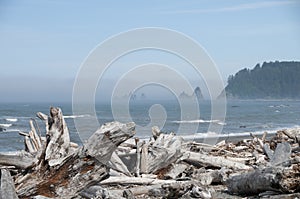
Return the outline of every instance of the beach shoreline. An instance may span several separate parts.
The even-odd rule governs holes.
[[[205,135],[197,134],[189,136],[181,136],[174,133],[164,133],[157,126],[152,127],[152,137],[148,139],[139,139],[136,133],[136,126],[135,122],[123,123],[115,121],[103,124],[89,139],[83,147],[69,140],[69,131],[60,107],[50,107],[50,116],[40,112],[36,113],[40,119],[45,121],[47,138],[39,135],[32,118],[29,122],[32,130],[28,133],[20,131],[19,135],[24,137],[25,149],[16,153],[11,152],[4,154],[0,153],[1,179],[9,189],[5,190],[0,189],[0,193],[11,194],[21,198],[45,196],[52,198],[58,197],[65,198],[71,198],[79,195],[86,198],[93,198],[98,196],[120,198],[155,198],[160,197],[169,198],[192,197],[196,195],[203,198],[230,198],[238,196],[251,196],[274,190],[283,197],[290,197],[286,193],[299,195],[300,191],[298,187],[300,166],[300,128],[283,129],[276,132],[260,132],[233,134],[218,134],[209,133]],[[257,185],[257,178],[261,179]],[[5,194],[3,198],[9,198]]]
[[[244,132],[246,133],[227,134],[212,135],[200,136],[195,135],[189,136],[181,136],[183,137],[185,141],[192,141],[201,143],[205,142],[206,143],[210,143],[215,141],[220,142],[224,140],[227,142],[236,142],[241,141],[247,139],[251,139],[254,137],[252,136],[262,137],[264,133],[260,132]],[[273,132],[264,131],[267,133],[266,138],[267,139],[269,139],[273,137],[277,132],[271,131]],[[288,130],[295,130],[298,128],[285,128],[283,129],[277,131]]]

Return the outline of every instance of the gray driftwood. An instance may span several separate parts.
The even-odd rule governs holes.
[[[129,172],[127,167],[120,158],[115,152],[113,152],[110,160],[109,165],[110,167],[118,172],[120,172],[128,176],[132,176],[130,172]]]
[[[161,133],[161,132],[158,126],[153,126],[152,129],[152,134],[154,139],[156,140],[159,136]]]
[[[199,180],[200,184],[205,186],[210,185],[213,183],[218,184],[222,184],[227,178],[228,177],[226,173],[227,173],[228,170],[224,169],[216,170],[209,170],[202,173],[196,173],[192,176],[196,179]]]
[[[188,157],[185,160],[185,161],[199,165],[206,166],[211,166],[219,168],[224,167],[233,169],[238,170],[247,170],[251,169],[251,167],[237,161],[230,160],[225,158],[226,157],[217,157],[215,156],[198,153],[192,152],[186,152],[188,153]]]
[[[148,167],[147,169],[148,161],[147,163],[148,159],[148,144],[144,142],[142,146],[141,153],[141,173],[148,173]]]
[[[123,124],[119,122],[111,122],[103,125],[90,137],[85,145],[85,147],[87,150],[87,154],[98,159],[101,163],[106,164],[111,158],[112,153],[116,150],[119,145],[135,134],[135,125],[136,124],[132,123]]]
[[[38,113],[37,116],[41,119],[45,121],[46,125],[46,131],[47,145],[45,153],[45,160],[48,161],[49,166],[59,165],[62,161],[64,157],[68,154],[69,150],[70,141],[68,128],[63,117],[63,116],[62,112],[60,108],[52,107],[50,107],[50,115],[49,117],[41,113]]]
[[[124,176],[120,177],[116,177],[112,176],[107,179],[100,182],[98,183],[101,185],[117,185],[115,184],[122,185],[128,185],[132,184],[141,185],[147,185],[164,184],[168,184],[176,182],[175,180],[164,180],[149,178],[131,177]]]
[[[0,199],[17,199],[18,197],[15,190],[15,186],[12,178],[9,171],[6,169],[1,169],[0,178]]]
[[[38,160],[32,155],[31,154],[24,151],[20,151],[22,152],[17,152],[13,154],[0,154],[0,165],[5,166],[13,166],[16,168],[21,169],[25,169],[32,168]]]
[[[136,140],[136,152],[137,156],[136,165],[136,176],[140,177],[138,176],[140,176],[140,172],[141,156],[141,149],[142,143],[138,141],[140,140],[138,138],[134,139]]]
[[[291,155],[291,147],[289,143],[285,142],[278,144],[274,153],[271,159],[270,164],[273,166],[285,165],[289,164],[290,157]]]
[[[34,126],[34,121],[31,119],[29,122],[31,129],[30,133],[29,131],[29,136],[31,139],[34,150],[37,151],[41,149],[42,147],[42,142],[41,138],[38,134],[35,127]]]
[[[147,156],[147,160],[144,162],[147,162],[147,166],[143,166],[144,170],[148,172],[149,173],[154,173],[161,169],[165,168],[178,160],[182,155],[181,149],[181,145],[183,141],[181,137],[174,136],[174,134],[160,134],[153,144],[149,146]]]
[[[250,172],[234,176],[228,179],[226,183],[229,191],[231,193],[242,195],[256,195],[263,192],[269,191],[273,191],[277,192],[284,193],[292,192],[298,189],[299,191],[299,184],[298,180],[294,177],[292,173],[287,170],[280,168],[269,167],[269,168],[260,169]]]
[[[39,117],[46,122],[46,131],[47,139],[46,144],[41,146],[37,155],[39,159],[39,165],[33,168],[31,172],[21,173],[17,175],[15,180],[17,193],[20,197],[29,197],[39,195],[49,197],[58,197],[63,198],[75,196],[82,190],[90,185],[100,181],[108,177],[109,173],[109,161],[112,159],[110,166],[113,165],[128,173],[116,155],[112,158],[112,154],[120,144],[135,134],[135,123],[124,124],[117,122],[108,123],[100,127],[90,138],[84,146],[70,152],[69,132],[60,109],[51,107],[49,117],[42,113],[38,113]],[[55,150],[60,153],[55,154]]]
[[[89,139],[88,144],[84,147],[79,149],[74,153],[63,158],[60,164],[49,168],[46,165],[39,170],[30,174],[31,175],[17,185],[17,192],[19,196],[26,197],[34,195],[43,195],[49,197],[54,197],[58,196],[63,197],[69,197],[74,196],[88,185],[98,182],[108,177],[109,172],[109,168],[106,164],[111,157],[115,149],[120,143],[133,136],[135,132],[134,131],[135,126],[133,123],[125,124],[117,122],[112,122],[103,126]]]
[[[172,164],[170,168],[166,174],[163,176],[166,178],[175,179],[179,177],[179,175],[183,173],[189,166],[187,164],[179,163],[177,164]]]

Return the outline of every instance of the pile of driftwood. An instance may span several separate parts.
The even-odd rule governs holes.
[[[25,142],[25,150],[17,153],[0,154],[1,179],[0,184],[0,199],[21,198],[238,198],[242,197],[255,198],[300,198],[300,129],[278,131],[276,135],[267,139],[267,132],[261,137],[252,135],[252,139],[246,139],[236,142],[228,142],[224,140],[213,146],[208,144],[184,141],[181,137],[172,134],[162,134],[157,126],[152,128],[153,137],[149,140],[140,140],[136,138],[132,138],[135,134],[135,123],[124,124],[117,122],[107,123],[100,127],[87,141],[82,147],[70,142],[69,133],[60,108],[51,107],[49,116],[42,113],[37,113],[38,117],[46,123],[46,137],[42,137],[35,123],[30,121],[31,131],[28,133],[20,132]]]

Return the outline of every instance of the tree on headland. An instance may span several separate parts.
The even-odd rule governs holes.
[[[248,99],[257,99],[280,98],[300,98],[300,62],[293,62],[295,61],[287,62],[288,61],[282,62],[276,61],[274,62],[264,62],[262,65],[258,64],[251,70],[246,68],[241,70],[234,75],[229,76],[228,80],[228,84],[225,89],[227,96],[231,96],[235,98]]]

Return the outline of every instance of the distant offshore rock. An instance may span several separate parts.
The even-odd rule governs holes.
[[[189,95],[183,91],[179,96],[180,99],[190,99],[194,97],[196,97],[196,98],[198,101],[204,99],[202,92],[200,88],[201,87],[196,87],[193,92],[192,95]]]

